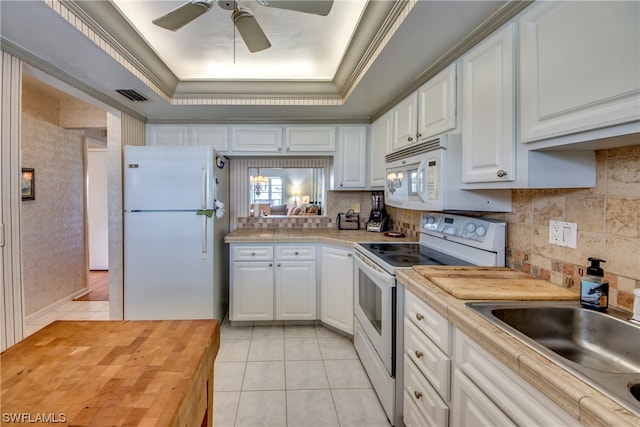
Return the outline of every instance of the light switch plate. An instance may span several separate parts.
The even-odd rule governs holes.
[[[549,227],[549,243],[563,247],[576,248],[577,246],[577,223],[572,223],[560,221],[550,220]]]

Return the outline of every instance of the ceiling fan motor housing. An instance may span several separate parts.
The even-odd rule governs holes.
[[[218,0],[218,4],[222,9],[234,11],[237,7],[237,1],[233,0]]]

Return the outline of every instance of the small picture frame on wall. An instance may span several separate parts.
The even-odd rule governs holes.
[[[21,192],[22,200],[35,200],[35,172],[33,168],[22,168],[21,188]]]

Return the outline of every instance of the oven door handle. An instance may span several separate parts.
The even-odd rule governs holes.
[[[395,281],[393,278],[393,276],[378,267],[371,265],[367,261],[362,259],[357,255],[356,260],[360,267],[367,275],[374,276],[378,279],[386,283],[391,287],[395,287]]]

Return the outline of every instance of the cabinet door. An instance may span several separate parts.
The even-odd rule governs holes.
[[[346,333],[353,334],[353,296],[354,276],[353,255],[351,250],[327,247],[323,247],[321,261],[322,265],[321,280],[321,302],[320,306],[321,314],[321,321]]]
[[[339,131],[340,137],[338,153],[336,159],[336,175],[335,179],[336,189],[349,188],[364,188],[366,185],[366,127],[362,126],[342,126]]]
[[[316,320],[316,261],[284,261],[276,264],[275,276],[276,320]]]
[[[228,139],[228,127],[221,125],[191,125],[190,130],[190,135],[191,145],[198,146],[212,146],[217,152],[227,152],[229,148]]]
[[[539,2],[528,8],[519,21],[520,35],[520,116],[522,142],[528,142],[633,121],[640,119],[640,28],[639,24],[640,2]]]
[[[511,181],[515,179],[514,160],[515,147],[514,82],[514,38],[515,24],[512,23],[492,35],[463,57],[462,64],[462,172],[463,182]]]
[[[301,126],[299,127],[287,127],[285,130],[285,151],[290,152],[334,152],[335,148],[336,126]]]
[[[452,418],[452,425],[463,427],[467,426],[474,427],[516,426],[509,418],[466,377],[462,371],[455,369],[453,377]]]
[[[282,128],[274,126],[232,126],[231,131],[231,152],[275,153],[282,152]]]
[[[456,128],[456,64],[454,63],[431,79],[418,90],[418,140],[426,139],[450,130]]]
[[[417,122],[417,110],[418,102],[417,93],[415,92],[407,97],[393,108],[393,136],[392,151],[396,151],[416,142]]]
[[[147,140],[147,145],[160,146],[183,146],[188,145],[188,140],[189,130],[188,125],[176,125],[154,124],[150,124],[146,126]]]
[[[231,302],[230,319],[234,321],[274,320],[273,287],[273,266],[272,262],[232,262],[231,283]]]
[[[373,123],[371,127],[371,140],[369,156],[370,170],[369,186],[374,187],[384,187],[386,182],[385,159],[385,155],[390,151],[393,134],[393,128],[392,126],[393,114],[391,110]]]

